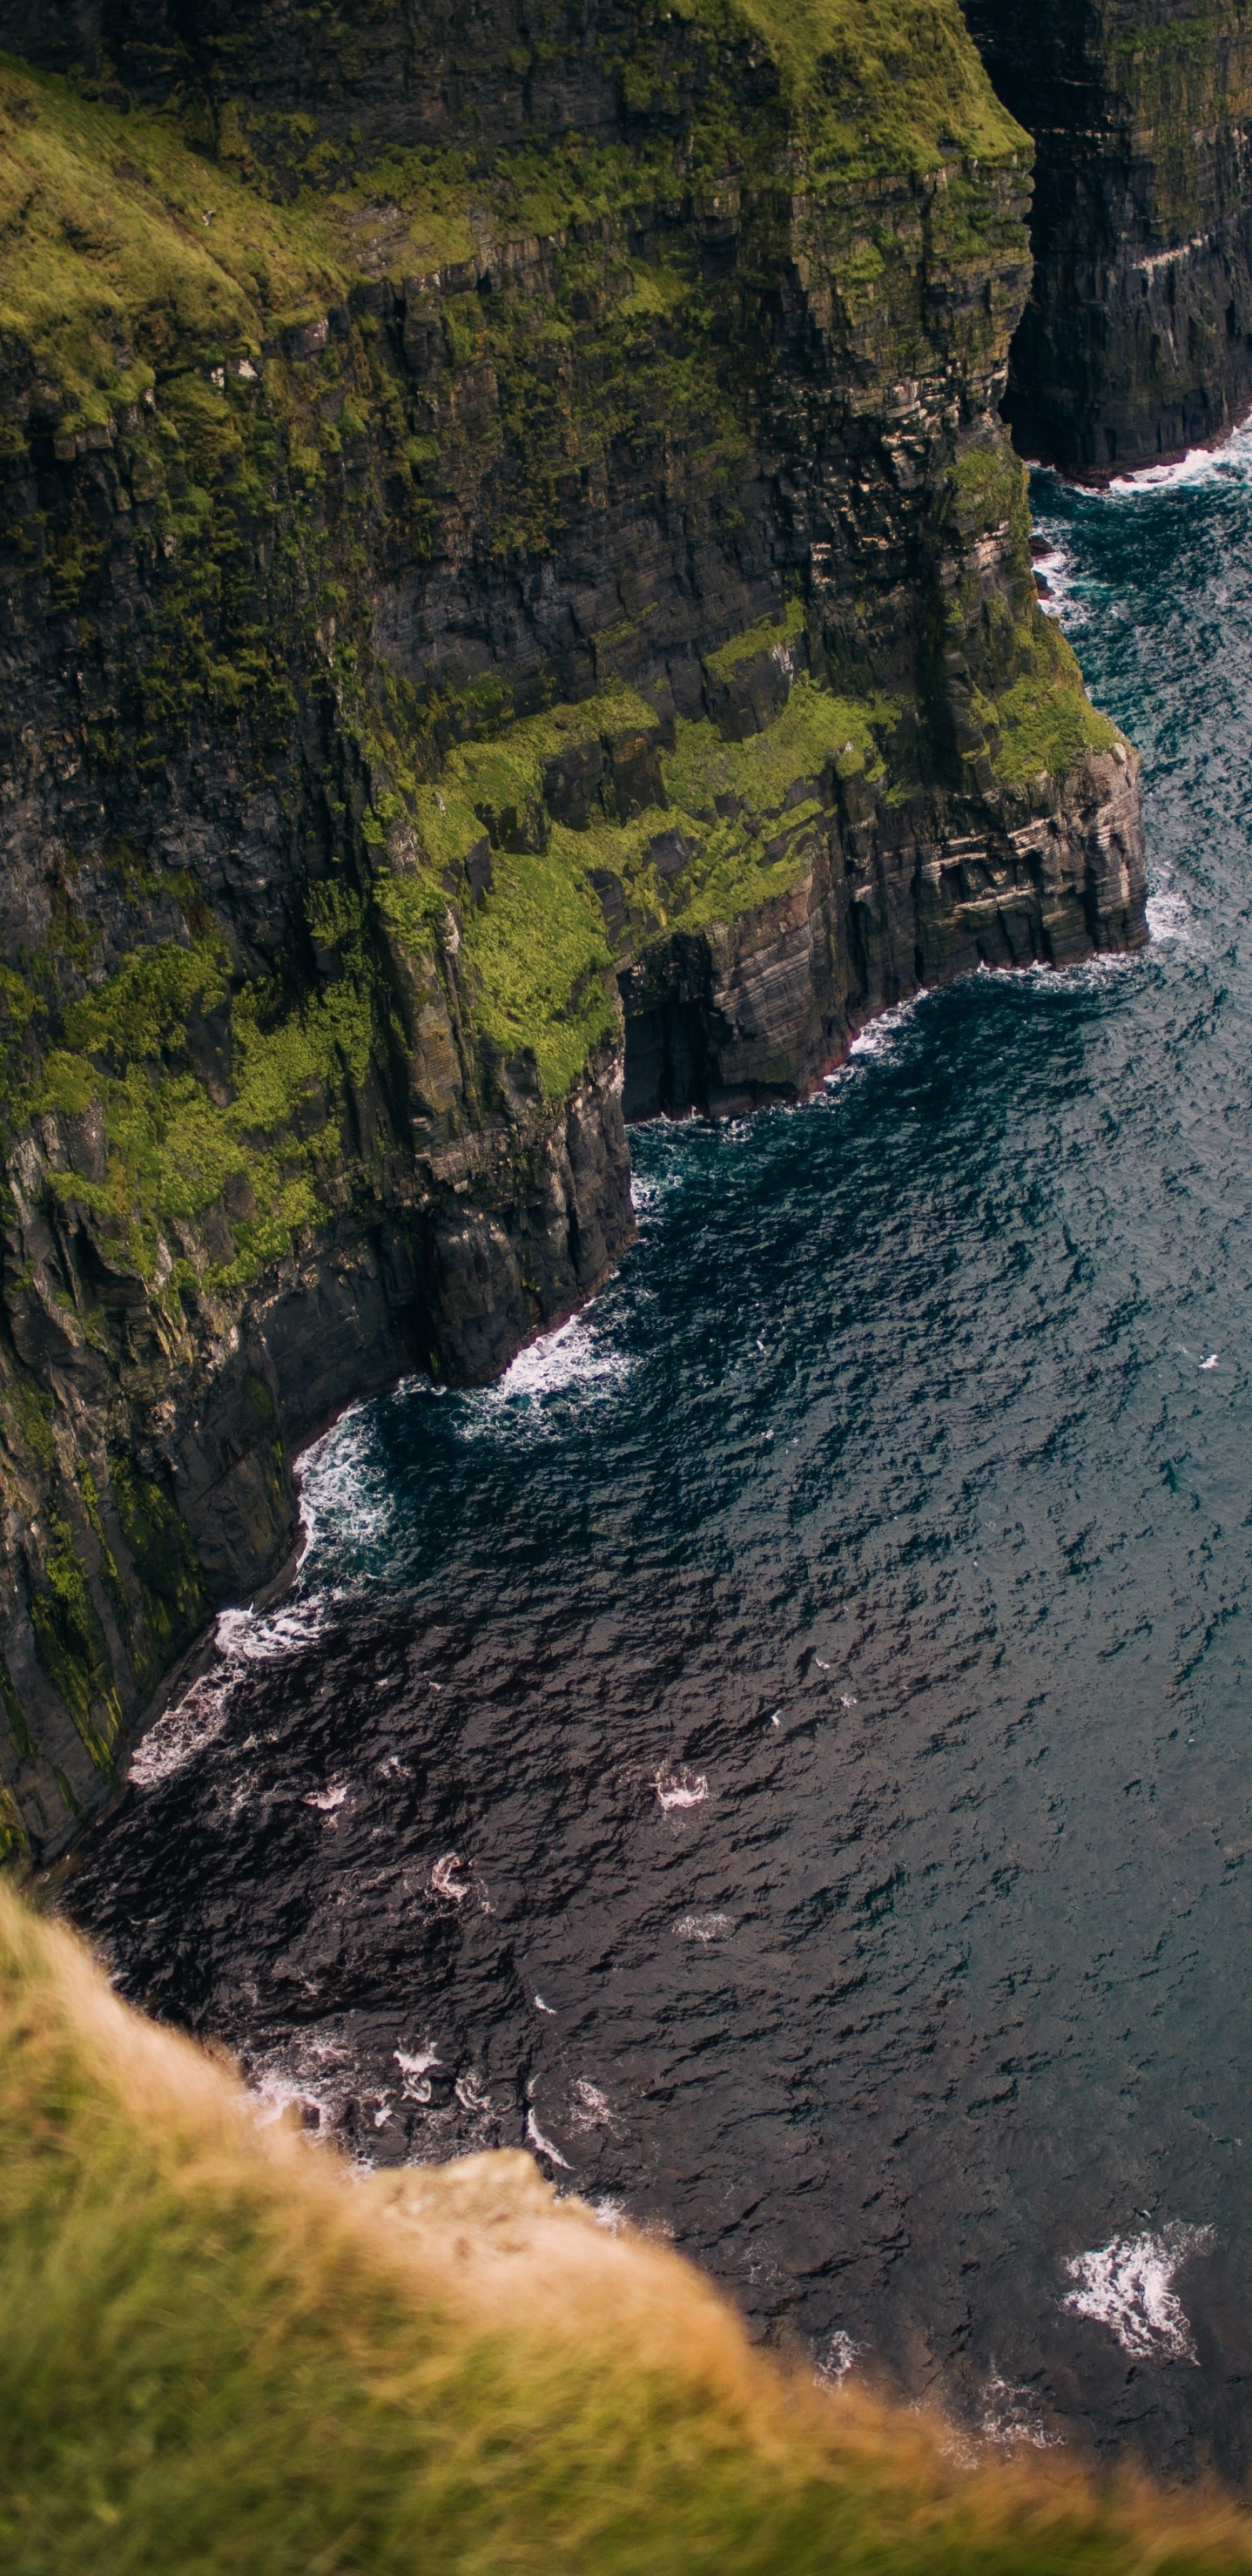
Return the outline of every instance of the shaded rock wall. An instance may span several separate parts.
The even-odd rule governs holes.
[[[1107,473],[1155,462],[1227,431],[1252,404],[1252,17],[1241,1],[1073,0],[1046,10],[1015,0],[967,0],[966,17],[998,93],[1037,141],[1036,180],[1031,226],[1035,281],[1013,349],[1005,413],[1021,453],[1079,472]]]

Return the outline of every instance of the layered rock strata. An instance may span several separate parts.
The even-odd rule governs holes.
[[[1005,410],[1021,453],[1081,474],[1102,475],[1155,463],[1227,432],[1252,405],[1252,14],[1237,0],[1072,0],[1044,10],[1022,0],[966,0],[966,16],[998,93],[1036,138],[1037,160],[1031,227],[1035,282],[1013,348]]]
[[[1087,701],[1071,653],[1036,605],[1023,480],[995,412],[1026,283],[1027,141],[995,102],[953,6],[822,7],[810,24],[769,7],[486,9],[463,21],[394,10],[41,7],[0,0],[0,35],[52,68],[0,65],[4,854],[0,880],[0,1101],[7,1168],[0,1343],[0,1767],[9,1839],[52,1852],[106,1792],[120,1743],[215,1608],[280,1580],[296,1535],[291,1451],[345,1402],[414,1366],[473,1383],[590,1290],[632,1237],[624,1114],[800,1096],[876,1009],[976,963],[1068,958],[1144,937],[1135,754]]]

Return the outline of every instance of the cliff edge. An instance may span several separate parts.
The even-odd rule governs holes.
[[[346,1402],[415,1367],[473,1383],[590,1291],[632,1238],[625,1116],[799,1098],[877,1009],[982,962],[1063,961],[1144,938],[1136,755],[1086,698],[1072,653],[1035,602],[1024,481],[996,412],[1028,283],[1028,140],[994,97],[953,0],[723,0],[421,15],[382,0],[359,10],[0,4],[0,472],[2,476],[0,1102],[6,1177],[0,1281],[0,1802],[9,1845],[51,1854],[106,1793],[121,1740],[215,1608],[280,1580],[296,1535],[291,1452]]]
[[[908,2576],[1247,2575],[1252,2547],[1247,2508],[1201,2487],[1173,2495],[1130,2480],[1103,2492],[1061,2453],[990,2457],[912,2409],[890,2408],[854,2387],[820,2388],[800,2356],[788,2374],[748,2344],[741,2321],[677,2254],[624,2228],[609,2233],[577,2199],[559,2200],[520,2151],[367,2176],[278,2121],[262,2127],[254,2100],[220,2062],[123,2007],[78,1942],[22,1909],[0,1888],[0,2182],[0,2537],[21,2576],[286,2576],[510,2571],[510,2576],[819,2576],[857,2566]]]

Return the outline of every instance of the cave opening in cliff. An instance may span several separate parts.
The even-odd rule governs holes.
[[[623,1115],[629,1124],[659,1115],[673,1116],[710,1107],[704,1028],[697,1004],[666,999],[652,1008],[626,1014],[623,1085]]]

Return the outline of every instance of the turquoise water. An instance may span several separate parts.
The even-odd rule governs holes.
[[[591,1310],[482,1394],[442,1394],[417,1381],[347,1418],[308,1462],[311,1543],[296,1594],[267,1618],[228,1617],[215,1668],[140,1750],[133,1789],[85,1851],[69,1902],[110,1947],[124,1990],[238,2048],[264,2091],[376,2159],[529,2140],[558,2184],[671,2233],[724,2279],[763,2335],[800,2343],[830,2375],[861,2355],[1001,2438],[1083,2437],[1243,2469],[1252,2367],[1252,1743],[1249,1647],[1252,1162],[1252,439],[1165,479],[1101,497],[1036,483],[1058,599],[1093,688],[1145,751],[1155,944],[1142,956],[1053,975],[978,976],[880,1023],[816,1103],[745,1123],[636,1130],[640,1244]]]

